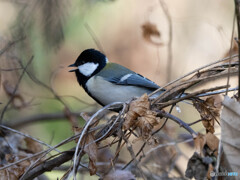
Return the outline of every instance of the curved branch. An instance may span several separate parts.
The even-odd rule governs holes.
[[[72,148],[71,150],[63,152],[61,155],[53,159],[49,160],[46,161],[37,166],[30,170],[29,171],[24,177],[25,180],[31,180],[38,176],[47,171],[50,171],[56,167],[58,167],[62,164],[72,159],[72,156],[73,158],[75,148]]]
[[[177,117],[163,111],[157,111],[158,115],[158,116],[163,117],[169,118],[170,119],[174,121],[180,125],[182,127],[188,131],[193,137],[197,136],[197,133],[186,123]]]

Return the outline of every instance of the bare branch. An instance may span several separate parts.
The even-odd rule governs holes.
[[[59,156],[51,160],[48,160],[30,170],[29,171],[24,177],[24,180],[31,180],[38,176],[47,171],[50,171],[56,167],[58,167],[62,164],[72,159],[74,152],[75,148],[72,149],[64,152]]]
[[[95,43],[99,49],[100,51],[104,53],[104,51],[103,47],[101,43],[98,39],[91,27],[90,27],[88,23],[83,24],[85,25],[85,27],[91,36]]]
[[[76,173],[75,175],[78,166],[77,162],[81,161],[80,160],[82,148],[80,152],[79,150],[80,148],[80,144],[90,125],[95,123],[94,121],[97,116],[104,111],[108,109],[117,105],[121,105],[124,103],[118,102],[115,103],[112,103],[97,111],[88,121],[84,127],[79,138],[76,148],[74,155],[73,165],[73,169],[72,171],[74,174],[74,179],[76,179]]]
[[[214,91],[219,89],[223,89],[227,87],[225,84],[224,86],[220,86],[212,88],[201,90],[200,91],[196,91],[196,92],[185,95],[182,97],[175,99],[162,103],[156,103],[159,105],[159,109],[161,109],[173,104],[175,104],[186,99],[190,99],[194,97],[198,97],[197,96],[202,94],[208,92]]]
[[[47,121],[51,120],[55,120],[57,121],[62,120],[66,120],[66,115],[62,112],[58,112],[60,113],[56,113],[38,114],[34,115],[20,118],[11,120],[11,121],[4,123],[7,126],[15,128],[19,128],[23,126],[25,126],[32,123]],[[79,116],[80,115],[80,111],[79,113],[75,112],[71,112],[71,114],[75,116]]]
[[[33,59],[33,56],[32,56],[25,67],[24,68],[21,75],[20,76],[16,85],[13,91],[13,95],[14,94],[16,93],[22,79],[28,67],[31,63]],[[13,101],[14,97],[15,96],[11,96],[11,97],[8,102],[4,107],[1,114],[0,119],[0,123],[1,125],[4,115],[4,114],[11,102]]]
[[[197,136],[197,134],[193,129],[189,127],[189,125],[177,117],[174,116],[170,114],[163,111],[156,111],[158,112],[158,116],[163,117],[169,118],[170,119],[174,121],[179,124],[179,125],[187,130],[193,137]]]
[[[0,56],[14,45],[19,42],[20,42],[25,39],[25,37],[21,37],[13,41],[10,41],[4,48],[0,50]]]
[[[0,125],[0,127],[7,130],[21,135],[28,138],[32,139],[34,141],[38,142],[38,143],[46,146],[50,148],[54,148],[57,152],[61,152],[50,145],[33,137],[29,135],[25,134],[21,132],[5,126],[4,125]]]
[[[238,54],[237,54],[233,55],[234,56],[224,58],[211,63],[203,66],[192,71],[179,78],[177,78],[177,79],[170,82],[160,88],[156,90],[150,94],[148,95],[151,96],[159,92],[165,88],[185,78],[203,69],[219,63],[223,62],[232,58],[238,57]]]

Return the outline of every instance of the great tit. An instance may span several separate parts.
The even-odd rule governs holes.
[[[69,65],[69,67],[77,67],[68,72],[75,72],[78,82],[82,86],[89,96],[90,96],[97,102],[103,106],[107,105],[114,102],[125,102],[132,99],[134,97],[139,97],[145,93],[149,94],[160,87],[152,81],[146,78],[141,75],[134,72],[129,69],[118,64],[109,62],[106,56],[102,53],[94,49],[86,49],[81,53],[77,59],[74,64]]]

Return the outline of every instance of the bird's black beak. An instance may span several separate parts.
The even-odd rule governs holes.
[[[78,67],[74,64],[72,64],[67,67]],[[73,70],[69,70],[69,72],[74,72],[78,69],[71,69]]]

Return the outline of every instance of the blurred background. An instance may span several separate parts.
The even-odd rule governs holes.
[[[69,73],[67,66],[75,61],[78,56],[84,49],[93,48],[104,51],[109,61],[118,63],[131,69],[149,78],[161,86],[199,67],[222,58],[229,52],[233,29],[234,1],[218,0],[203,0],[199,1],[185,0],[172,0],[164,1],[152,0],[148,1],[142,0],[45,0],[38,1],[34,0],[30,1],[26,0],[0,0],[0,65],[1,70],[0,105],[2,117],[2,122],[29,134],[49,144],[53,145],[73,135],[69,121],[64,118],[64,104],[74,112],[93,112],[100,108],[92,99],[87,96],[83,89],[79,86],[73,73]],[[199,119],[198,115],[193,109],[190,114],[187,107],[178,116],[189,122]],[[174,124],[169,123],[169,131],[173,131],[173,137],[177,137],[182,131]],[[21,79],[22,70],[33,56],[33,60],[27,69],[33,78],[25,73]],[[13,102],[4,109],[8,103],[16,85],[18,85],[17,92]],[[35,122],[16,124],[29,118],[40,118]],[[72,143],[59,149],[65,150],[76,145]],[[203,130],[202,125],[193,126],[197,132]],[[52,115],[54,118],[46,118],[41,121],[41,115]],[[183,158],[189,156],[189,150],[178,161],[184,162]],[[186,159],[182,166],[182,170],[186,169]],[[53,179],[58,175],[49,173]],[[234,83],[236,79],[231,79]],[[60,97],[60,101],[56,96]]]

